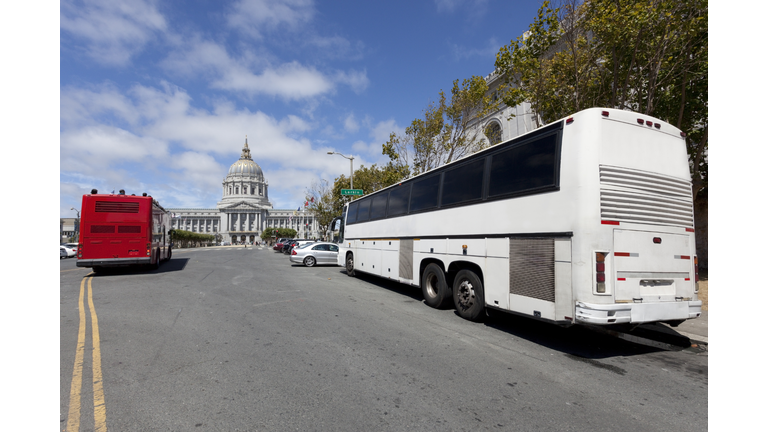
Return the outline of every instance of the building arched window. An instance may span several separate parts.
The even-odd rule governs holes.
[[[489,124],[485,129],[485,134],[489,141],[490,145],[494,145],[500,143],[502,134],[501,128],[500,124],[494,121]]]

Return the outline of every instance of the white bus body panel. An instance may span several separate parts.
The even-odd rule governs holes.
[[[564,323],[609,324],[678,320],[696,317],[701,313],[701,302],[696,299],[693,260],[695,250],[691,193],[686,150],[678,130],[666,124],[660,129],[636,122],[639,117],[655,123],[659,120],[632,112],[609,109],[589,109],[573,115],[574,121],[563,125],[560,153],[559,190],[354,224],[345,226],[345,241],[340,245],[339,264],[344,265],[347,252],[353,252],[355,270],[390,278],[415,286],[420,286],[422,261],[432,260],[441,264],[446,271],[455,263],[471,263],[481,270],[487,306]],[[540,239],[542,244],[554,243],[552,265],[554,292],[522,293],[526,287],[510,286],[513,270],[520,267],[510,255],[511,245],[523,238]],[[597,293],[595,279],[595,252],[607,253],[605,292]],[[641,254],[632,257],[614,256],[613,251]],[[405,239],[412,244],[412,252],[406,253]],[[662,244],[653,244],[653,237],[662,237]]]

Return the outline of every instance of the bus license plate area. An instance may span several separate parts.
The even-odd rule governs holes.
[[[135,249],[131,249],[133,250],[128,250],[128,256],[138,256],[139,254],[139,250]]]
[[[689,307],[688,302],[666,302],[664,303],[648,303],[632,304],[631,313],[631,322],[648,322],[681,319],[689,319]]]

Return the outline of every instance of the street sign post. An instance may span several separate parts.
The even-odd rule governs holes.
[[[341,195],[358,195],[362,196],[363,194],[363,190],[361,189],[341,189]]]

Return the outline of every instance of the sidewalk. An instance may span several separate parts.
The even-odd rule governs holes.
[[[708,311],[702,311],[701,316],[695,319],[690,319],[681,324],[677,327],[671,329],[694,341],[702,342],[708,344]]]

